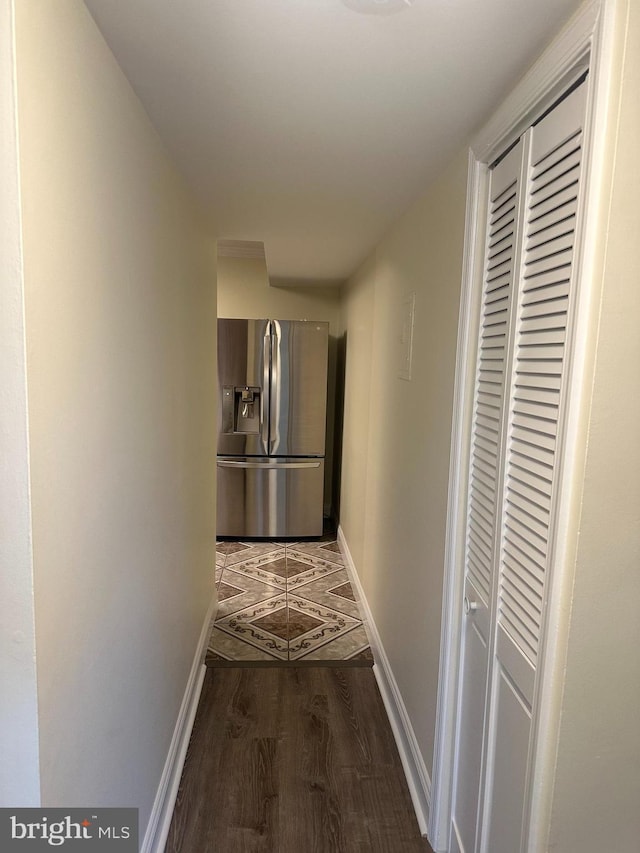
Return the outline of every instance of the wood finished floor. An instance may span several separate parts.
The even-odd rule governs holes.
[[[433,853],[428,843],[420,835],[398,753],[371,668],[225,668],[208,669],[164,853]]]

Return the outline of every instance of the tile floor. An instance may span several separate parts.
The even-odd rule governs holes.
[[[317,541],[291,542],[217,541],[216,581],[218,589],[219,608],[210,638],[206,661],[209,666],[223,666],[240,662],[250,665],[318,664],[339,661],[346,665],[371,666],[373,658],[357,601],[337,541],[330,536]]]

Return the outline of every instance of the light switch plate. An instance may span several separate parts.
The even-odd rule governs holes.
[[[405,297],[402,305],[401,324],[399,346],[399,364],[398,377],[404,380],[410,381],[412,372],[412,361],[413,339],[415,315],[415,292],[412,292]]]

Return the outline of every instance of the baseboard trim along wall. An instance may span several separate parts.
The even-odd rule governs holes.
[[[428,825],[431,794],[431,780],[420,751],[416,737],[388,658],[386,654],[369,605],[361,583],[342,528],[338,526],[338,541],[344,557],[348,573],[356,592],[365,617],[366,627],[375,661],[374,672],[389,719],[405,774],[421,834],[426,838]]]
[[[195,652],[191,670],[175,726],[174,731],[141,849],[141,853],[163,853],[166,843],[185,759],[206,672],[204,662],[211,625],[217,609],[217,597],[215,590],[207,612]]]

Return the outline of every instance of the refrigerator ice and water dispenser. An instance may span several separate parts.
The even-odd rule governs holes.
[[[251,434],[256,435],[260,433],[261,417],[261,404],[262,388],[255,386],[224,386],[222,397],[222,433],[227,434]]]

